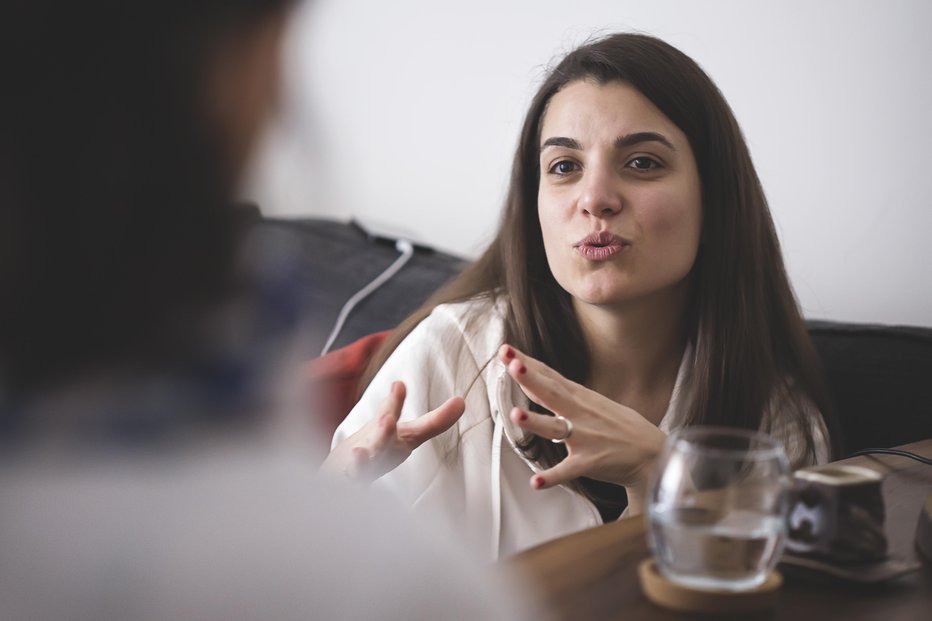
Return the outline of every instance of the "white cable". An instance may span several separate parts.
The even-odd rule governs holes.
[[[350,313],[356,305],[380,287],[397,273],[413,256],[414,250],[412,243],[404,239],[398,239],[395,244],[396,250],[402,254],[391,265],[368,284],[349,298],[342,308],[335,324],[320,355],[325,355],[330,349],[342,329],[345,322]]]

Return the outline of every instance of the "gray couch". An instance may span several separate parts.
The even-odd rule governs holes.
[[[888,447],[932,437],[932,329],[926,328],[858,324],[819,320],[809,322],[810,332],[820,355],[839,420],[844,447],[847,453],[868,447]],[[299,267],[298,285],[309,302],[315,328],[306,353],[309,359],[317,355],[344,302],[379,274],[399,256],[393,244],[374,239],[353,224],[319,219],[291,220],[264,219],[260,224],[263,234],[272,238]],[[410,262],[395,276],[353,310],[333,347],[346,345],[370,333],[393,328],[435,290],[467,265],[461,258],[419,247]]]

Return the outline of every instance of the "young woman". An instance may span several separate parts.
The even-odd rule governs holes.
[[[496,239],[476,263],[399,327],[372,366],[374,378],[334,437],[334,449],[323,468],[353,477],[376,478],[416,508],[439,513],[458,531],[486,544],[494,558],[563,534],[640,511],[647,474],[669,431],[687,424],[725,425],[766,430],[783,440],[794,467],[827,460],[829,437],[821,413],[828,411],[815,356],[788,282],[768,207],[741,132],[721,93],[695,62],[666,43],[642,34],[616,34],[580,47],[561,60],[534,97],[520,137],[503,217]]]

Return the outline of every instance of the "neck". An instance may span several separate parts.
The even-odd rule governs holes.
[[[590,373],[586,383],[589,387],[614,400],[632,406],[649,398],[656,400],[658,393],[665,394],[668,402],[686,344],[686,314],[688,290],[683,285],[650,297],[617,305],[592,305],[575,300],[574,305],[591,357]]]

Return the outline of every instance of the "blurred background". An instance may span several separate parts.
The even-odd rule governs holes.
[[[779,231],[790,276],[806,317],[932,326],[931,249],[927,239],[932,227],[932,157],[932,83],[927,66],[932,54],[932,2],[921,0],[744,1],[738,0],[632,2],[625,0],[532,0],[448,2],[425,0],[316,0],[301,7],[288,32],[282,113],[266,138],[244,193],[273,217],[358,217],[375,228],[402,231],[434,248],[474,258],[492,236],[505,192],[514,147],[527,104],[550,63],[589,37],[618,30],[636,30],[660,36],[695,59],[721,88],[744,130]]]

